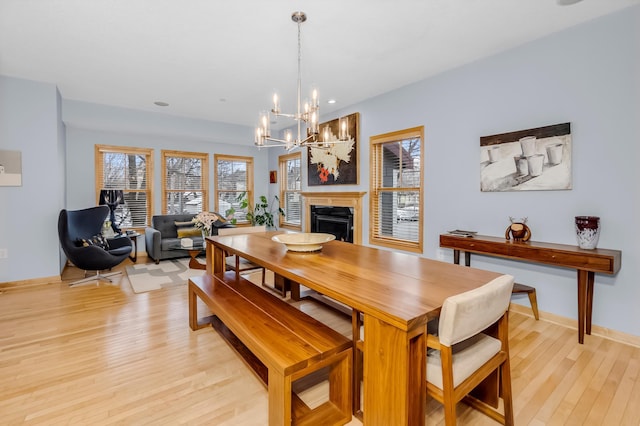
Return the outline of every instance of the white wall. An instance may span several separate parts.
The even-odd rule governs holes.
[[[57,225],[58,213],[64,201],[64,164],[60,160],[60,154],[64,149],[64,135],[62,123],[59,119],[59,95],[54,85],[50,84],[0,76],[0,149],[21,151],[22,167],[22,187],[0,187],[0,248],[8,249],[8,257],[0,260],[0,282],[17,281],[30,278],[55,277],[60,271]]]
[[[640,294],[637,277],[640,273],[640,246],[630,231],[639,215],[640,85],[640,7],[634,7],[423,81],[344,109],[341,114],[359,112],[361,117],[360,186],[309,187],[305,190],[368,191],[369,167],[369,138],[374,135],[421,125],[425,126],[425,202],[424,257],[437,258],[439,234],[451,229],[470,229],[486,235],[502,236],[509,223],[509,216],[527,217],[535,240],[575,245],[574,215],[596,215],[601,217],[602,230],[599,247],[623,250],[622,269],[616,276],[596,274],[593,323],[640,337],[640,310],[636,307]],[[571,122],[573,146],[573,190],[480,193],[480,136]],[[577,319],[576,271],[478,256],[472,256],[472,266],[514,274],[517,281],[536,286],[540,310]],[[272,168],[282,152],[274,152],[270,160]],[[446,260],[452,261],[452,253],[447,249]],[[363,224],[365,231],[369,226],[367,214]],[[514,301],[527,305],[526,298]]]

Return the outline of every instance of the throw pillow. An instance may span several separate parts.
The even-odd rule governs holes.
[[[101,235],[103,234],[97,234],[91,237],[78,240],[78,245],[85,247],[92,246],[96,246],[101,248],[105,250],[109,250],[108,240]]]
[[[203,232],[199,229],[192,226],[193,227],[179,227],[177,230],[177,234],[178,238],[183,238],[195,236],[201,236]],[[193,223],[190,224],[193,225]]]

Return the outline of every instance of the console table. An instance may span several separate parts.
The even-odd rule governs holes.
[[[460,251],[465,251],[465,265],[470,267],[470,254],[473,253],[535,263],[539,263],[575,269],[577,273],[578,319],[578,340],[582,345],[586,328],[586,334],[591,334],[593,297],[594,287],[594,273],[616,274],[621,266],[621,250],[600,249],[586,250],[576,246],[533,241],[521,242],[495,237],[477,235],[470,237],[442,234],[440,238],[440,247],[454,249],[454,263],[460,263]]]

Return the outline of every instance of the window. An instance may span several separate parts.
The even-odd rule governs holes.
[[[162,150],[162,184],[163,214],[180,214],[189,213],[196,214],[209,208],[208,197],[208,153],[193,153]]]
[[[246,218],[247,208],[242,209],[240,205],[243,193],[251,204],[253,201],[253,158],[236,156],[220,155],[214,155],[216,183],[215,200],[215,211],[227,216],[228,209],[235,209],[234,217],[239,223],[246,222]]]
[[[281,179],[280,186],[280,198],[281,206],[285,212],[285,217],[280,216],[280,225],[294,228],[301,229],[301,157],[301,152],[279,156],[279,166]]]
[[[96,192],[96,202],[98,202],[100,189],[123,189],[125,203],[117,206],[115,213],[117,225],[121,228],[142,228],[149,225],[151,218],[153,187],[152,183],[153,169],[153,149],[99,145],[95,145],[95,152],[96,174],[95,178]]]
[[[422,164],[423,158],[423,126],[371,137],[370,141],[372,158],[370,181],[371,194],[370,199],[370,243],[388,247],[417,252],[423,252],[423,193],[421,184],[423,180]]]

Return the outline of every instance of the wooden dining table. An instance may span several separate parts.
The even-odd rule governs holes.
[[[287,251],[286,246],[271,239],[278,231],[262,233],[207,237],[207,274],[224,271],[226,254],[235,254],[262,266],[285,278],[322,294],[362,313],[366,337],[364,341],[363,390],[364,425],[425,425],[426,375],[426,325],[429,320],[437,317],[445,298],[479,287],[502,274],[427,259],[418,256],[336,241],[325,243],[319,252],[304,253]]]

